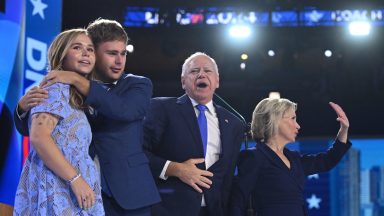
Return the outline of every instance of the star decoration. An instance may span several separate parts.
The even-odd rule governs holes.
[[[313,11],[308,15],[309,19],[313,22],[318,22],[323,16],[323,14],[318,12],[315,10]]]
[[[319,179],[319,174],[312,174],[314,175],[310,175],[306,178],[311,179]]]
[[[30,0],[30,1],[33,5],[33,10],[32,15],[34,15],[39,14],[42,19],[45,19],[44,13],[44,9],[45,9],[49,6],[41,1],[43,0]]]
[[[308,204],[308,208],[310,209],[314,208],[319,209],[320,207],[320,202],[323,200],[320,198],[316,197],[315,193],[314,195],[313,193],[311,197],[306,199],[306,200]]]

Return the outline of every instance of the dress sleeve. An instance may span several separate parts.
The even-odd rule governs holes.
[[[331,148],[329,149],[325,152],[317,154],[311,155],[305,155],[301,156],[301,163],[302,163],[305,175],[309,175],[328,171],[337,165],[342,158],[351,146],[352,145],[349,140],[347,143],[343,143],[337,140],[336,140]]]
[[[60,83],[56,83],[46,88],[45,88],[48,92],[48,98],[46,99],[38,105],[31,109],[31,116],[36,113],[49,113],[59,117],[61,119],[65,118],[70,114],[69,95],[69,85],[64,84]]]

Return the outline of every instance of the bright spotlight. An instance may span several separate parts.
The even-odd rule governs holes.
[[[241,60],[247,60],[248,59],[248,55],[244,53],[244,54],[241,55]]]
[[[351,22],[349,25],[349,33],[353,36],[366,36],[370,34],[371,27],[370,23],[366,22]]]
[[[233,26],[229,29],[229,33],[230,35],[231,36],[235,38],[247,38],[249,37],[251,33],[251,29],[247,26]]]
[[[245,70],[246,66],[246,62],[245,64],[244,62],[240,64],[240,68],[241,70]]]
[[[269,56],[272,57],[276,54],[275,53],[273,50],[269,50],[268,53]]]
[[[134,46],[131,44],[127,45],[126,48],[127,52],[132,53],[134,50]]]
[[[325,50],[324,55],[329,58],[330,57],[332,56],[332,51],[330,50]]]
[[[280,97],[280,93],[278,92],[270,92],[269,94],[269,98],[272,99],[279,99]]]

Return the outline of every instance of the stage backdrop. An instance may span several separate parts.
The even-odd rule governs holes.
[[[38,84],[46,72],[47,64],[47,50],[49,45],[53,39],[61,30],[61,17],[62,5],[61,0],[1,0],[0,7],[0,112],[0,149],[0,203],[4,203],[9,205],[13,205],[16,190],[23,162],[29,151],[28,140],[21,137],[14,127],[12,116],[18,100],[25,91]]]

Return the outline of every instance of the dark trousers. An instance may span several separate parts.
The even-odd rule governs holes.
[[[114,198],[102,193],[103,204],[106,216],[151,216],[150,207],[150,206],[136,209],[132,209],[130,210],[124,209],[118,204]]]
[[[199,214],[199,216],[210,216],[208,210],[208,208],[206,207],[201,207]]]

